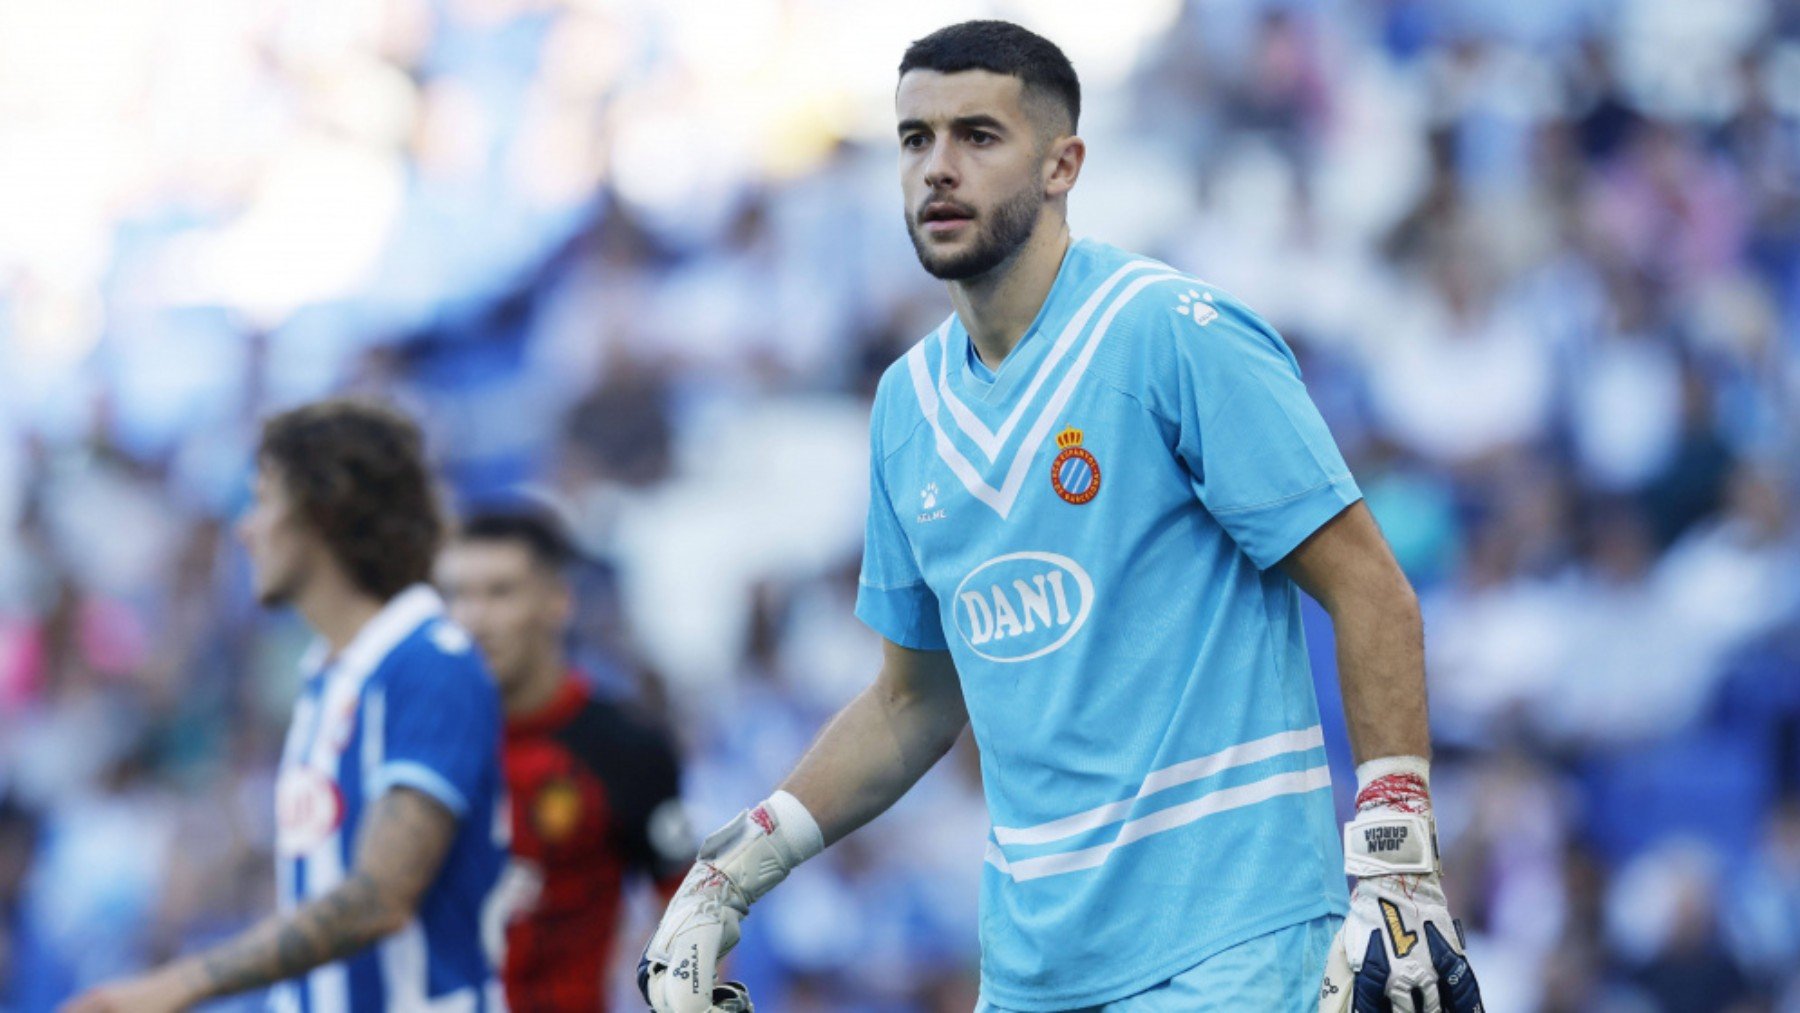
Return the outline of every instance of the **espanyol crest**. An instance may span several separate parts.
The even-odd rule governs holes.
[[[1101,477],[1099,463],[1092,453],[1082,447],[1083,431],[1068,426],[1057,437],[1057,443],[1062,449],[1054,459],[1051,468],[1051,483],[1057,495],[1067,502],[1077,505],[1087,504],[1099,493]]]
[[[1089,576],[1074,560],[1057,554],[1041,552],[1018,552],[997,557],[982,564],[965,577],[955,592],[953,605],[958,633],[973,652],[986,660],[1006,663],[1030,660],[1052,653],[1067,644],[1083,626],[1092,609],[1095,588]]]

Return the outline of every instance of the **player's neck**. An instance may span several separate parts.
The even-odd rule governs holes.
[[[531,715],[541,710],[554,700],[566,677],[568,669],[567,661],[560,650],[552,650],[529,662],[529,671],[524,678],[512,681],[502,696],[502,704],[507,716],[511,718]]]
[[[1046,216],[1012,260],[977,278],[954,282],[949,285],[953,305],[984,365],[996,370],[1035,320],[1054,283],[1072,240],[1064,218]]]
[[[385,602],[361,590],[334,569],[319,574],[306,585],[294,599],[294,605],[309,626],[328,643],[333,658],[346,649],[363,627],[381,611]]]

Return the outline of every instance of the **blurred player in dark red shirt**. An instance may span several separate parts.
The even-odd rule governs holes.
[[[667,900],[694,857],[694,844],[680,806],[678,760],[666,735],[625,709],[595,698],[568,660],[564,642],[575,604],[567,570],[573,558],[572,545],[551,511],[531,506],[511,506],[469,516],[438,562],[438,578],[453,618],[477,640],[498,683],[506,712],[505,771],[513,807],[513,864],[507,885],[515,913],[508,925],[504,977],[510,1008],[517,1013],[589,1013],[606,1009],[606,976],[615,946],[627,873],[647,875]]]

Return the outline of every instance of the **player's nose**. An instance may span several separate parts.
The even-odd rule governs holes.
[[[934,141],[923,167],[925,184],[934,190],[953,189],[960,178],[954,162],[953,148],[944,138]]]

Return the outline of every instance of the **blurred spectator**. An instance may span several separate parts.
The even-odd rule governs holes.
[[[1743,962],[1764,985],[1779,986],[1800,962],[1800,797],[1789,796],[1771,813],[1761,846],[1745,867],[1737,872],[1726,911],[1727,940]]]
[[[1608,899],[1607,924],[1609,937],[1628,962],[1630,980],[1654,1009],[1678,1013],[1754,1010],[1751,986],[1724,944],[1719,909],[1719,857],[1693,842],[1675,840],[1638,857],[1619,874]]]

